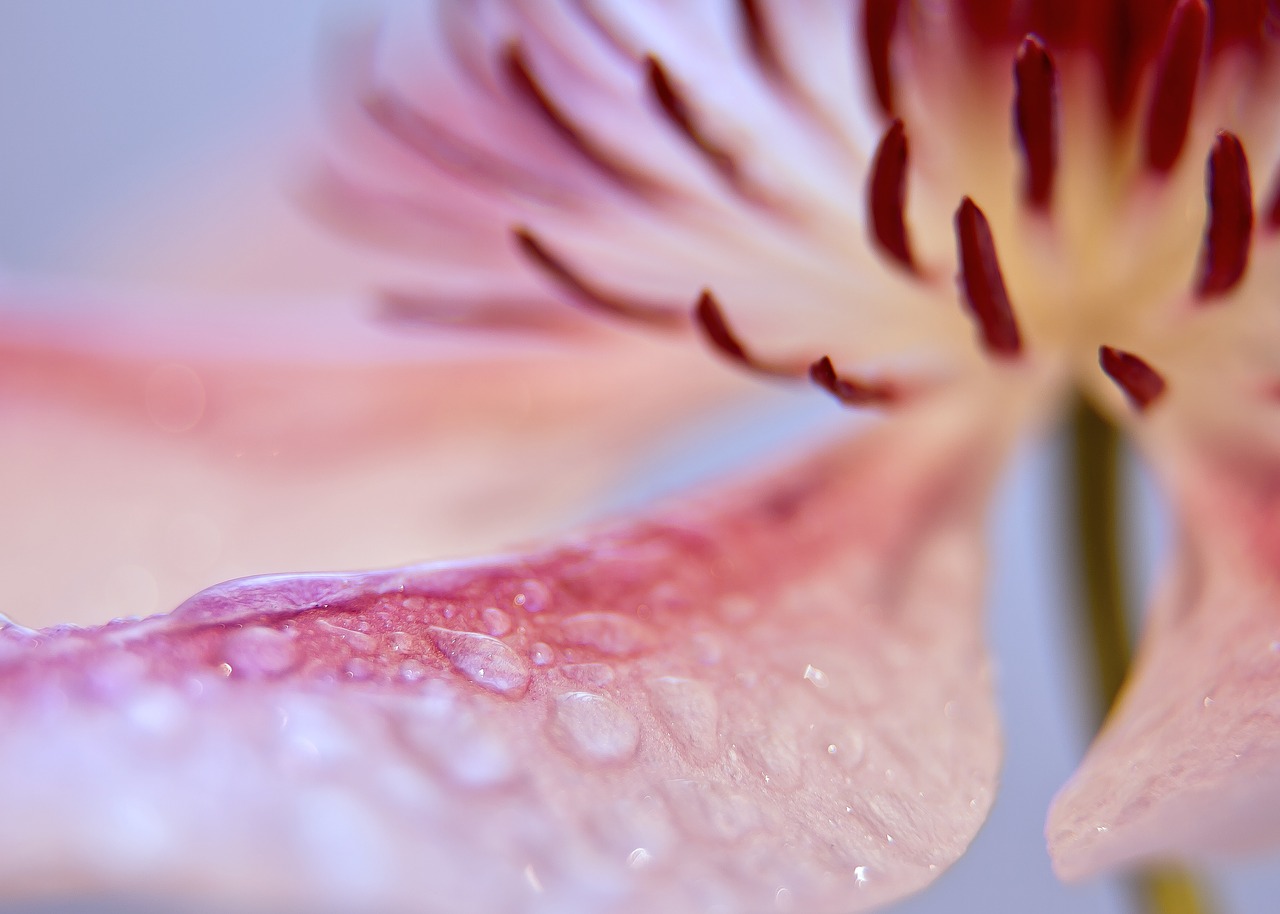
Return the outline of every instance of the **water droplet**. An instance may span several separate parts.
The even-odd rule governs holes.
[[[373,677],[376,669],[371,662],[362,657],[355,657],[347,660],[344,666],[344,672],[347,678],[352,681],[365,681]]]
[[[567,678],[579,684],[601,688],[611,684],[615,678],[614,668],[602,663],[583,663],[579,664],[565,664],[558,669]]]
[[[607,612],[587,612],[564,618],[560,624],[560,636],[563,641],[572,645],[592,648],[610,656],[629,656],[642,650],[652,643],[652,636],[649,629],[634,618]]]
[[[532,863],[525,865],[523,874],[528,885],[535,893],[539,894],[543,893],[544,889],[540,880]]]
[[[635,870],[642,869],[651,863],[653,856],[646,848],[641,847],[635,849],[629,854],[627,864],[629,868]]]
[[[416,652],[417,646],[417,639],[408,633],[403,631],[394,631],[389,636],[389,641],[392,648],[395,652],[409,653]]]
[[[860,888],[864,887],[869,880],[868,868],[865,866],[858,866],[854,868],[854,876],[856,885]]]
[[[526,692],[530,678],[530,672],[524,660],[513,650],[498,639],[479,633],[457,631],[434,626],[428,628],[428,634],[435,645],[457,670],[473,682],[493,692],[510,697],[519,697]]]
[[[196,426],[204,414],[206,402],[205,388],[199,375],[187,365],[171,363],[158,366],[150,374],[145,385],[145,403],[148,415],[154,424],[166,432],[176,433],[188,431]]]
[[[549,588],[538,580],[526,580],[521,583],[519,590],[513,598],[513,605],[520,608],[529,613],[536,613],[544,611],[551,606],[552,598]]]
[[[399,678],[405,682],[417,682],[423,679],[427,674],[427,668],[422,662],[415,659],[407,659],[400,664],[398,672]]]
[[[792,891],[785,887],[781,887],[776,891],[774,902],[776,909],[780,911],[789,911],[794,910],[794,900]]]
[[[1204,708],[1209,709],[1214,703],[1214,699],[1210,696],[1205,696],[1202,703]]]
[[[543,642],[537,642],[530,647],[530,658],[535,665],[542,666],[548,665],[554,661],[555,654],[551,646]]]
[[[503,637],[512,630],[512,621],[509,615],[496,607],[488,607],[482,611],[481,616],[486,632],[490,635],[496,637]]]
[[[717,698],[709,686],[700,681],[679,677],[658,677],[647,682],[651,706],[656,716],[682,752],[692,761],[701,765],[712,761],[718,753],[718,732],[719,710]]]
[[[611,699],[592,693],[575,691],[563,694],[557,698],[550,724],[551,735],[558,745],[582,761],[594,764],[605,764],[621,762],[631,758],[637,749],[639,741],[639,724],[631,713]]]
[[[803,674],[803,678],[811,683],[819,689],[827,689],[830,684],[827,674],[822,670],[811,665],[807,665]]]
[[[262,627],[250,627],[232,631],[223,642],[222,656],[238,676],[254,677],[279,675],[293,668],[300,658],[293,636],[278,629]]]
[[[352,649],[359,652],[370,653],[374,652],[378,647],[377,640],[368,634],[346,627],[337,624],[327,619],[320,618],[315,621],[317,626],[321,630],[337,636]]]

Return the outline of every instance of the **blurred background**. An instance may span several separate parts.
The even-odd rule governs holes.
[[[349,0],[0,0],[0,275],[115,282],[130,272],[111,262],[117,228],[135,223],[200,164],[224,153],[235,159],[255,134],[271,134],[310,119],[322,49],[335,28],[377,5]],[[1030,443],[1004,486],[995,515],[990,627],[999,665],[1007,747],[1003,781],[992,817],[969,853],[927,892],[895,909],[910,914],[960,911],[1119,914],[1130,910],[1123,886],[1109,882],[1067,888],[1052,877],[1041,831],[1050,796],[1071,772],[1089,737],[1087,701],[1076,674],[1070,570],[1063,566],[1064,506],[1058,502],[1059,442]],[[652,461],[653,472],[618,499],[619,506],[697,477],[768,443],[758,440],[759,417],[730,416],[696,436],[664,444]],[[1225,913],[1274,911],[1280,894],[1280,863],[1264,860],[1213,871],[1211,882]],[[1136,564],[1142,580],[1149,576],[1165,539],[1157,501],[1135,469]],[[806,415],[788,403],[785,414],[770,418],[772,441],[802,435],[824,422],[825,410]],[[86,902],[4,908],[3,912],[104,910]]]

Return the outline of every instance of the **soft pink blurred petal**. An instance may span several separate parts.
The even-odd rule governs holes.
[[[999,755],[990,674],[981,635],[981,506],[1008,435],[976,420],[974,405],[949,400],[757,481],[521,557],[361,574],[262,578],[216,586],[165,617],[90,630],[0,631],[1,809],[24,828],[0,830],[0,881],[12,897],[109,892],[206,901],[374,909],[509,911],[614,912],[795,909],[838,912],[867,909],[925,885],[963,852],[990,808]]]
[[[658,429],[668,431],[747,385],[692,346],[601,333],[567,337],[501,335],[482,340],[461,332],[380,327],[358,309],[311,299],[291,311],[283,299],[190,307],[173,296],[118,302],[57,301],[14,292],[0,319],[0,504],[0,570],[8,613],[26,624],[85,623],[160,611],[215,581],[256,573],[385,566],[502,547],[580,517],[591,498],[629,472]]]
[[[1263,434],[1242,448],[1238,437],[1204,435],[1192,445],[1162,433],[1146,442],[1174,495],[1182,539],[1147,622],[1135,668],[1119,704],[1073,778],[1056,797],[1046,831],[1057,873],[1074,880],[1150,858],[1200,859],[1273,847],[1280,841],[1280,534],[1276,460],[1262,455]]]

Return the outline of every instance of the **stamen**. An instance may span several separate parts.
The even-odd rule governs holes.
[[[887,254],[912,273],[918,272],[912,255],[905,224],[906,171],[908,160],[908,147],[902,120],[897,118],[892,124],[879,144],[872,166],[868,199],[869,217],[874,239]]]
[[[716,171],[720,173],[729,184],[741,190],[742,180],[739,166],[734,156],[711,140],[696,123],[689,105],[657,58],[650,54],[646,59],[647,79],[651,93],[670,122],[680,132],[702,153]]]
[[[755,373],[775,377],[795,378],[802,375],[803,368],[765,362],[758,359],[749,352],[729,326],[717,301],[710,290],[703,290],[694,309],[695,322],[709,343],[723,355],[740,366]]]
[[[890,55],[892,37],[896,27],[901,0],[866,0],[864,10],[863,35],[865,54],[875,95],[881,109],[887,115],[892,116],[894,112],[894,91]]]
[[[961,272],[959,278],[968,309],[976,317],[986,350],[996,357],[1011,358],[1019,355],[1022,345],[1018,326],[1005,287],[988,221],[983,212],[966,196],[955,215],[955,223]]]
[[[682,329],[687,323],[686,315],[679,310],[663,305],[644,302],[606,291],[586,281],[562,259],[553,253],[526,227],[514,227],[512,233],[523,256],[545,274],[577,303],[594,310],[661,329],[672,330]]]
[[[899,391],[887,383],[867,382],[846,378],[838,375],[829,356],[823,356],[809,367],[809,375],[813,383],[830,393],[837,401],[847,406],[872,406],[889,405],[898,399]]]
[[[1042,210],[1047,208],[1051,198],[1057,163],[1058,147],[1057,129],[1058,109],[1056,65],[1040,39],[1032,34],[1023,39],[1017,53],[1014,70],[1016,88],[1015,109],[1015,123],[1023,154],[1025,169],[1024,195],[1030,206]]]
[[[1156,69],[1145,128],[1146,165],[1154,171],[1164,173],[1170,171],[1179,158],[1186,140],[1206,39],[1208,14],[1203,0],[1180,0],[1173,13]]]
[[[599,145],[578,127],[560,108],[529,67],[522,48],[518,43],[514,42],[507,46],[503,58],[503,68],[511,85],[543,119],[553,131],[580,156],[618,186],[640,197],[658,197],[665,190],[654,178],[628,165],[607,149]]]
[[[1221,295],[1232,289],[1241,279],[1247,267],[1254,219],[1249,168],[1242,144],[1234,134],[1221,130],[1209,157],[1206,170],[1206,196],[1208,204],[1208,215],[1201,253],[1201,275],[1196,289],[1202,299]]]
[[[443,327],[484,332],[500,332],[565,335],[581,329],[586,320],[578,314],[553,306],[542,307],[532,306],[528,298],[448,298],[436,294],[402,290],[386,290],[378,294],[376,318],[401,326]]]
[[[747,43],[754,59],[763,73],[775,80],[785,79],[785,72],[773,41],[759,0],[739,0],[738,6]]]
[[[1144,360],[1134,354],[1108,346],[1102,346],[1099,350],[1099,362],[1102,369],[1126,395],[1136,409],[1142,413],[1166,392],[1167,385],[1162,376]]]

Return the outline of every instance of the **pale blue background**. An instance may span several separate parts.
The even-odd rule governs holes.
[[[322,23],[335,5],[295,0],[0,0],[0,267],[57,273],[66,265],[62,255],[98,214],[126,206],[134,193],[184,158],[199,142],[237,124],[261,101],[262,87],[309,79]],[[1067,776],[1085,744],[1087,728],[1073,673],[1065,571],[1057,565],[1060,506],[1054,501],[1058,453],[1050,446],[1031,449],[1008,480],[997,510],[991,632],[1000,663],[1007,752],[1004,780],[993,816],[968,855],[925,894],[894,910],[916,914],[940,912],[1123,912],[1123,893],[1109,883],[1066,889],[1052,877],[1040,833],[1050,796]],[[698,440],[673,443],[659,458],[658,480],[640,480],[627,501],[684,478],[695,478],[727,460],[725,439],[767,447],[759,422],[733,416]],[[1215,880],[1228,912],[1271,912],[1280,897],[1278,865],[1264,862],[1238,868]],[[794,440],[830,417],[818,406],[806,411],[788,403],[765,428],[772,441]],[[1149,559],[1159,541],[1158,512],[1148,504],[1142,542]],[[59,905],[24,910],[71,910]]]

